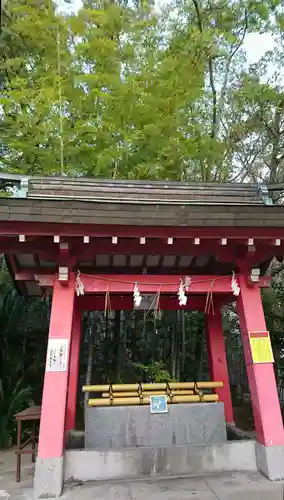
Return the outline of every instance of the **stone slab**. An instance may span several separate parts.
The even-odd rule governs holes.
[[[282,484],[276,483],[272,483],[259,474],[255,473],[227,473],[225,474],[219,474],[215,477],[209,476],[202,478],[164,478],[152,480],[126,481],[109,483],[91,483],[68,490],[66,488],[66,500],[174,500],[269,500],[283,500]]]
[[[215,494],[219,500],[282,500],[283,496],[283,488],[282,484],[270,482],[260,474],[255,472],[242,474],[234,472],[226,475],[205,477],[205,482]]]
[[[151,414],[149,406],[136,406],[88,408],[85,417],[85,449],[107,450],[112,449],[117,450],[130,447],[157,446],[164,447],[175,445],[198,444],[220,442],[226,441],[226,428],[224,416],[224,407],[222,403],[200,403],[198,404],[181,404],[168,406],[168,413],[160,414]]]
[[[283,482],[275,482],[269,481],[262,475],[256,472],[228,472],[220,474],[216,472],[215,474],[206,475],[201,478],[189,477],[157,477],[132,480],[98,482],[84,483],[86,484],[73,483],[65,487],[60,500],[128,500],[157,500],[159,496],[166,500],[180,499],[209,500],[213,499],[228,500],[284,500]],[[1,499],[16,500],[33,500],[32,486],[33,482],[34,467],[30,462],[30,456],[26,455],[23,456],[22,478],[20,483],[15,483],[15,470],[16,464],[14,448],[4,451],[0,451],[0,483]],[[244,454],[249,451],[243,449]]]
[[[35,469],[33,496],[34,500],[37,500],[43,498],[55,498],[60,497],[62,492],[63,486],[63,457],[49,458],[44,458],[44,459],[37,457]]]
[[[256,453],[258,468],[259,470],[264,476],[273,481],[282,480],[284,479],[284,446],[269,446],[271,447],[264,446],[256,442]]]
[[[65,481],[86,481],[151,477],[184,475],[199,476],[210,473],[229,471],[247,471],[256,472],[257,468],[254,441],[238,441],[201,445],[189,445],[165,447],[145,447],[127,448],[120,450],[101,451],[97,450],[69,450],[65,452],[65,458],[64,477]]]

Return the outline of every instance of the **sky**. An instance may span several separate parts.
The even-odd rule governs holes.
[[[272,37],[269,33],[265,34],[250,33],[246,37],[244,43],[244,47],[246,51],[248,56],[248,60],[249,64],[255,63],[264,55],[267,50],[272,50],[274,47],[274,42]]]
[[[244,47],[247,53],[248,59],[248,63],[251,64],[255,63],[264,55],[267,50],[272,50],[274,47],[274,43],[271,35],[267,33],[262,34],[252,33],[246,36],[244,43]],[[70,6],[68,6],[68,10],[75,11],[79,9],[82,4],[82,0],[69,0]],[[65,0],[58,0],[58,5],[63,5]],[[163,3],[166,1],[164,0],[158,0],[158,2]]]

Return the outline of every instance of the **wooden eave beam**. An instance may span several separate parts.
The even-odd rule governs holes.
[[[194,245],[191,239],[176,239],[173,244],[169,245],[164,239],[148,239],[144,245],[140,245],[138,238],[126,239],[120,239],[116,245],[112,244],[111,239],[107,239],[93,238],[87,246],[80,240],[76,239],[65,242],[68,246],[68,251],[60,250],[60,245],[56,244],[51,240],[38,238],[37,241],[31,241],[19,242],[11,238],[0,237],[0,252],[9,255],[23,253],[37,255],[41,258],[56,262],[62,258],[72,255],[72,259],[77,262],[89,261],[93,261],[95,255],[158,255],[163,256],[167,255],[184,256],[197,256],[204,254],[216,255],[219,260],[228,261],[234,261],[236,257],[243,258],[249,257],[250,258],[257,254],[265,260],[280,255],[284,254],[284,242],[279,246],[274,245],[274,240],[255,240],[255,252],[249,252],[244,240],[230,239],[225,247],[220,246],[218,239],[202,239],[200,245]]]
[[[274,226],[270,225],[265,226],[265,214],[259,225],[249,226],[249,227],[239,224],[235,226],[227,225],[220,226],[214,225],[204,227],[204,222],[202,225],[194,227],[180,226],[135,226],[119,224],[115,225],[111,224],[90,224],[68,223],[53,223],[22,221],[9,221],[5,220],[1,221],[1,226],[0,235],[15,235],[24,234],[27,236],[51,236],[58,235],[64,237],[77,236],[81,238],[87,235],[94,237],[111,237],[116,236],[119,238],[127,237],[164,238],[201,238],[210,238],[223,239],[221,238],[244,239],[252,238],[257,239],[274,239],[279,238],[284,239],[284,223],[283,216],[279,214],[279,224]]]

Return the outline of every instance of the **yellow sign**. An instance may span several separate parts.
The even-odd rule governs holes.
[[[269,332],[253,332],[249,333],[249,336],[253,363],[273,363],[274,361],[273,353],[270,340]]]

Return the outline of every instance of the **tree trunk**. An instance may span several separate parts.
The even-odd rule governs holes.
[[[92,375],[93,355],[93,340],[92,335],[91,335],[88,347],[88,351],[87,366],[85,383],[86,385],[90,385],[92,379]],[[86,392],[84,398],[84,403],[85,415],[88,407],[89,392]]]
[[[172,326],[172,330],[171,353],[171,357],[172,363],[171,361],[172,369],[171,371],[172,377],[175,381],[176,375],[176,324],[175,324],[173,325]]]
[[[181,312],[181,324],[182,342],[182,350],[181,367],[181,371],[183,379],[184,379],[185,371],[185,360],[186,350],[185,331],[185,314],[183,309]]]
[[[194,368],[195,366],[194,372],[194,376],[196,381],[197,381],[199,376],[200,370],[201,361],[202,355],[203,344],[203,340],[204,336],[202,331],[202,334],[197,335],[196,340],[194,358]]]
[[[120,358],[119,354],[120,348],[121,324],[121,311],[115,311],[114,326],[113,350],[113,366],[112,370],[114,379],[113,382],[117,382],[116,381],[119,375],[119,362]]]
[[[203,330],[201,334],[200,345],[200,356],[198,369],[197,374],[198,380],[202,380],[203,376],[203,364],[204,360],[205,342],[205,330]]]
[[[179,381],[180,381],[180,367],[181,363],[180,354],[180,349],[181,329],[181,311],[177,311],[177,321],[176,326],[177,326],[176,345],[176,380]]]

